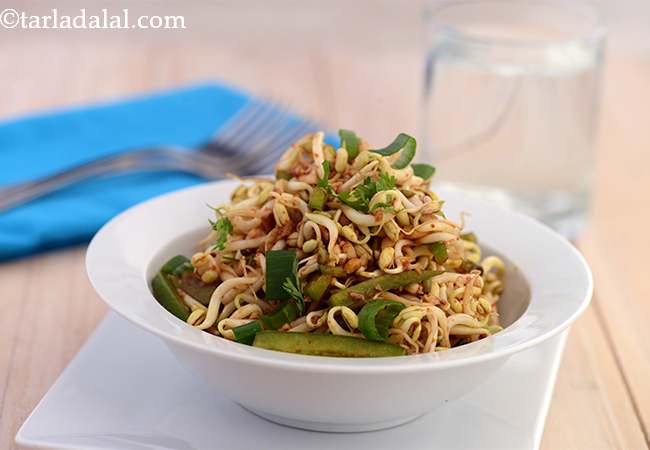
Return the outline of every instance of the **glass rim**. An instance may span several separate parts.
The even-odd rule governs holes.
[[[607,28],[604,16],[601,9],[591,1],[576,0],[569,3],[562,2],[558,0],[446,0],[445,2],[427,10],[426,15],[428,20],[450,39],[474,45],[483,46],[538,49],[556,45],[566,45],[572,43],[585,42],[602,40],[606,36]],[[541,40],[533,40],[501,38],[483,36],[478,33],[469,33],[458,29],[458,27],[439,17],[442,12],[460,7],[471,5],[489,4],[490,3],[515,4],[519,6],[552,6],[562,13],[568,9],[574,12],[586,14],[592,23],[587,28],[585,32],[576,32],[574,36],[564,38]]]

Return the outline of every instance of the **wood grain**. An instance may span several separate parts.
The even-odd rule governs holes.
[[[573,328],[569,338],[556,384],[541,449],[617,449],[621,450],[646,448],[646,442],[635,410],[628,396],[627,386],[622,378],[612,350],[612,346],[606,335],[601,332],[601,325],[594,306],[591,306]]]
[[[650,329],[645,321],[650,315],[650,286],[645,266],[650,248],[650,233],[645,232],[650,226],[650,207],[647,200],[650,189],[649,163],[650,131],[646,113],[636,114],[630,105],[650,105],[650,85],[647,80],[650,73],[650,58],[635,58],[633,66],[629,57],[613,57],[607,74],[610,78],[604,93],[606,113],[603,118],[606,133],[602,133],[599,175],[602,182],[596,184],[597,199],[592,212],[591,227],[585,237],[583,249],[591,264],[601,299],[597,305],[604,329],[614,342],[612,346],[640,417],[646,439],[650,439]]]
[[[0,273],[0,293],[3,299],[2,308],[9,311],[0,318],[3,331],[1,349],[2,366],[8,368],[0,374],[3,389],[0,405],[0,447],[10,449],[13,445],[13,438],[19,427],[38,401],[71,359],[104,315],[106,308],[95,295],[84,274],[84,249],[72,249],[26,260],[3,267]]]
[[[643,321],[650,315],[649,294],[643,270],[650,235],[639,231],[650,228],[650,210],[644,197],[650,191],[646,172],[650,159],[647,113],[631,114],[625,109],[630,105],[650,104],[650,63],[637,57],[625,55],[611,59],[607,74],[600,143],[601,165],[597,171],[592,227],[581,244],[596,274],[597,299],[572,331],[559,374],[542,444],[542,449],[604,449],[639,450],[648,448],[647,428],[650,421],[650,345],[650,330]],[[373,138],[384,138],[387,129],[415,129],[419,53],[385,50],[374,59],[357,59],[353,54],[308,48],[287,48],[280,54],[247,45],[235,46],[217,42],[160,42],[149,39],[76,39],[64,36],[41,41],[27,36],[11,41],[0,41],[0,80],[10,87],[0,104],[0,117],[8,117],[54,107],[68,106],[182,84],[189,81],[216,78],[232,82],[258,93],[284,99],[332,126],[351,124]],[[106,312],[87,282],[83,264],[84,248],[74,248],[0,265],[0,449],[13,449],[15,432]],[[413,70],[395,70],[395,60],[403,67]],[[372,75],[381,70],[381,79]],[[395,87],[404,87],[396,96]]]

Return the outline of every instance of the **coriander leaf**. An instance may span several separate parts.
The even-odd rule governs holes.
[[[378,209],[382,209],[386,212],[390,212],[394,211],[394,208],[392,203],[393,201],[393,197],[390,193],[386,197],[386,202],[379,202],[375,204],[370,208],[370,212],[374,212]]]
[[[304,309],[304,299],[303,295],[301,291],[300,282],[299,278],[296,276],[293,280],[290,276],[286,278],[282,286],[284,290],[288,293],[295,302],[299,312],[302,316]]]
[[[376,192],[387,190],[395,189],[397,184],[397,179],[386,172],[381,172],[379,179],[376,183]]]
[[[374,205],[373,206],[370,210],[370,212],[374,212],[379,209],[383,209],[385,213],[386,212],[394,212],[394,209],[392,205],[393,204],[380,202]]]
[[[356,210],[367,212],[367,203],[362,200],[355,198],[353,198],[353,194],[349,192],[343,192],[336,197],[345,204],[351,207]]]
[[[221,217],[215,222],[209,221],[213,229],[213,230],[217,232],[217,240],[213,248],[219,250],[219,251],[224,250],[227,241],[228,235],[232,232],[233,228],[232,224],[227,217]]]
[[[339,194],[338,197],[343,203],[357,210],[364,212],[370,212],[369,205],[372,198],[377,192],[394,189],[397,182],[396,178],[386,173],[381,173],[376,181],[370,177],[366,177],[362,184],[358,186],[351,192]]]

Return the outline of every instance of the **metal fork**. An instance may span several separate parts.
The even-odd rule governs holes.
[[[213,135],[211,139],[202,145],[194,152],[170,146],[140,149],[98,159],[70,168],[55,174],[31,181],[17,184],[0,189],[0,212],[49,194],[78,182],[102,175],[113,175],[133,171],[146,171],[169,170],[188,172],[208,179],[221,178],[227,173],[242,175],[250,175],[257,174],[269,169],[274,161],[294,142],[306,133],[318,129],[314,122],[291,115],[286,107],[266,101],[252,101],[245,106]]]

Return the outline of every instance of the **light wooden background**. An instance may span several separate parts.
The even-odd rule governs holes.
[[[200,10],[197,2],[190,2],[183,11],[190,20],[186,31],[137,33],[117,32],[0,32],[0,77],[3,95],[0,104],[0,118],[178,85],[190,81],[217,78],[231,81],[253,91],[283,99],[332,126],[346,125],[373,139],[388,139],[397,130],[415,131],[422,53],[422,48],[407,43],[421,38],[412,30],[382,35],[383,42],[345,42],[350,37],[338,27],[323,26],[302,10],[264,15],[259,10],[220,2]],[[650,292],[647,273],[650,248],[650,120],[650,53],[638,43],[633,32],[613,35],[606,69],[598,146],[599,162],[595,179],[593,208],[589,227],[579,244],[592,266],[596,282],[596,295],[592,306],[573,328],[560,370],[542,444],[544,450],[573,449],[647,449],[650,424]],[[0,264],[0,449],[14,449],[13,438],[20,425],[105,314],[107,310],[91,289],[84,272],[84,247],[80,247]],[[267,40],[267,31],[280,28],[274,40]],[[375,16],[385,19],[391,14],[380,8]],[[276,24],[288,22],[296,26],[288,30]],[[163,13],[179,12],[167,6]]]

